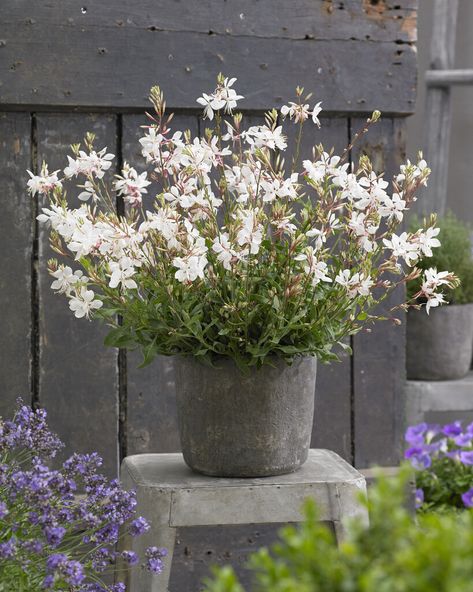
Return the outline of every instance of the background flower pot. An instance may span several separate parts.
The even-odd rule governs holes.
[[[175,360],[176,388],[180,436],[184,459],[194,471],[213,476],[240,477],[259,477],[289,473],[301,466],[307,458],[312,430],[317,360],[312,357],[297,358],[290,367],[283,360],[275,360],[275,367],[265,366],[259,370],[251,369],[249,374],[243,374],[231,359],[221,360],[215,368],[202,365],[193,358],[178,356]]]
[[[471,364],[473,345],[473,304],[463,304],[459,305],[450,305],[440,308],[431,309],[429,316],[424,310],[409,310],[407,317],[407,378],[414,380],[444,380],[461,378],[467,374]]]

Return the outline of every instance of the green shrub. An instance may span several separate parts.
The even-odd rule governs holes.
[[[466,592],[473,589],[473,512],[467,510],[458,515],[420,514],[418,524],[404,507],[403,502],[409,473],[403,470],[398,480],[382,480],[370,490],[370,528],[365,528],[356,523],[352,524],[346,541],[337,549],[331,532],[317,520],[317,512],[313,503],[307,501],[305,509],[305,521],[298,527],[286,527],[281,532],[281,541],[269,549],[263,549],[252,555],[249,565],[254,575],[253,592],[432,592]],[[215,568],[213,579],[206,582],[206,592],[245,592],[231,567]]]
[[[471,239],[471,227],[457,218],[454,214],[449,213],[437,221],[437,227],[441,230],[438,236],[441,246],[433,250],[433,256],[419,261],[416,266],[422,271],[433,267],[439,270],[447,269],[460,279],[460,285],[452,290],[445,290],[445,299],[452,304],[461,304],[473,302],[473,263]],[[423,277],[411,281],[407,285],[408,295],[411,299],[420,289]],[[409,229],[417,229],[419,218],[412,218]]]

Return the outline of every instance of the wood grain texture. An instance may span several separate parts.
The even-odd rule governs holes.
[[[416,24],[417,0],[343,0],[298,0],[288,3],[283,0],[235,0],[231,2],[216,2],[212,0],[141,0],[132,4],[126,0],[117,0],[113,2],[79,3],[75,0],[37,0],[33,12],[30,0],[16,0],[14,4],[0,10],[5,23],[20,22],[25,25],[46,24],[68,27],[86,27],[95,26],[117,29],[138,29],[144,31],[164,31],[168,32],[187,31],[213,35],[269,37],[293,39],[304,39],[308,36],[318,39],[353,39],[377,41],[401,41],[412,42],[416,40]]]
[[[341,10],[339,2],[299,0],[294,10],[292,4],[245,1],[241,9],[238,2],[219,3],[226,8],[219,10],[214,2],[184,4],[173,1],[137,3],[129,19],[126,15],[131,3],[108,0],[87,7],[84,16],[79,3],[43,0],[34,4],[22,2],[11,13],[8,4],[0,9],[0,18],[3,24],[0,69],[0,101],[5,104],[71,108],[140,109],[147,106],[147,94],[152,84],[161,83],[167,94],[168,104],[176,108],[194,108],[197,95],[213,88],[216,75],[221,71],[239,78],[239,89],[246,98],[243,108],[257,110],[279,105],[293,96],[297,84],[313,90],[332,112],[365,112],[378,108],[386,112],[411,113],[415,103],[416,57],[412,39],[415,34],[415,2],[347,2]],[[281,31],[287,21],[281,15],[288,15],[288,31]],[[152,24],[165,15],[163,26]],[[373,42],[373,30],[383,38]]]
[[[424,214],[436,212],[440,215],[444,214],[447,200],[451,115],[451,90],[450,86],[438,87],[427,86],[425,111],[426,117],[423,142],[425,157],[432,171],[429,181],[429,186],[421,191],[418,195],[423,199],[417,205],[416,209]],[[439,71],[454,68],[454,62],[458,0],[435,0],[430,55],[430,69]]]
[[[15,405],[16,398],[21,395],[26,403],[31,403],[31,379],[32,283],[31,279],[34,218],[34,201],[26,192],[27,176],[26,169],[31,167],[31,151],[30,142],[31,116],[26,113],[0,113],[0,173],[2,181],[2,210],[0,240],[2,255],[0,259],[0,306],[2,313],[0,317],[0,416],[10,417]]]
[[[175,452],[180,450],[180,445],[177,424],[174,376],[172,357],[158,356],[149,367],[137,368],[143,359],[138,351],[127,353],[127,439],[128,455],[146,452]],[[124,115],[122,133],[122,157],[141,172],[145,167],[145,162],[142,156],[138,139],[144,135],[144,130],[140,126],[149,124],[148,118],[144,115]],[[176,115],[172,122],[172,129],[190,130],[194,136],[198,134],[199,125],[197,116]],[[151,209],[151,200],[154,195],[150,186],[148,195],[144,202],[147,209]]]
[[[84,319],[76,319],[68,307],[68,303],[64,295],[55,295],[50,288],[51,279],[47,271],[47,260],[54,255],[49,246],[47,228],[41,227],[39,237],[40,371],[39,382],[39,403],[48,410],[51,428],[57,431],[67,444],[66,453],[97,451],[104,459],[105,472],[111,476],[117,475],[118,383],[117,350],[104,347],[103,340],[107,330],[97,322]],[[67,162],[65,156],[71,143],[81,141],[88,130],[97,134],[97,149],[107,146],[110,151],[116,153],[116,124],[114,116],[42,114],[37,118],[38,154],[39,161],[46,160],[52,170],[64,167]],[[79,192],[71,181],[67,186],[70,204],[75,208],[79,200],[72,199]],[[79,267],[71,260],[70,265],[75,269]]]
[[[387,321],[377,323],[370,333],[362,332],[354,337],[353,381],[354,395],[354,432],[355,466],[360,467],[368,467],[374,464],[389,466],[399,463],[402,444],[405,374],[405,314],[399,314],[403,324],[398,327]],[[405,120],[384,118],[355,146],[353,156],[356,162],[360,154],[367,154],[371,159],[377,172],[386,171],[385,177],[389,182],[405,158]],[[393,305],[402,301],[404,297],[403,290],[399,289],[385,302],[380,310],[387,310]],[[364,120],[353,119],[351,123],[352,136],[363,126]]]

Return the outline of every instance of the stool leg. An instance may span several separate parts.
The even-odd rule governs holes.
[[[346,539],[347,532],[345,527],[342,521],[338,520],[333,522],[333,525],[335,533],[335,538],[338,546],[339,545]]]

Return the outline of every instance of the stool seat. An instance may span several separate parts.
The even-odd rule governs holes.
[[[359,472],[332,451],[321,449],[312,449],[306,462],[301,468],[291,474],[261,478],[218,478],[201,475],[190,470],[184,462],[181,454],[144,454],[131,456],[124,459],[121,470],[121,478],[123,486],[137,491],[138,512],[150,521],[152,529],[135,541],[125,541],[124,545],[140,553],[149,544],[168,548],[166,567],[162,574],[156,576],[141,570],[132,571],[129,575],[128,588],[132,592],[166,592],[169,581],[176,528],[189,526],[222,525],[298,522],[302,519],[301,512],[304,501],[308,498],[314,499],[317,504],[320,520],[333,522],[338,542],[344,537],[343,519],[359,515],[367,523],[367,511],[359,499],[359,492],[366,492],[365,479]]]

